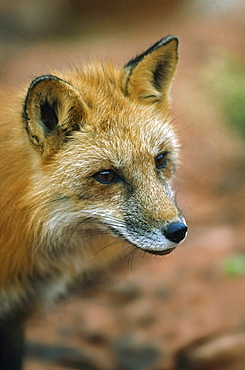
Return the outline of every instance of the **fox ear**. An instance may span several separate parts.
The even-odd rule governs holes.
[[[124,68],[126,72],[126,94],[132,98],[146,103],[159,102],[168,103],[168,98],[170,86],[177,66],[178,59],[178,55],[177,51],[178,47],[178,38],[173,36],[169,36],[162,39],[156,43],[144,53],[131,60],[130,62],[126,64]]]
[[[40,152],[46,156],[58,150],[69,134],[74,130],[78,130],[80,125],[86,118],[87,107],[78,91],[70,84],[57,77],[49,75],[37,77],[30,85],[25,101],[23,115],[26,130],[33,146]]]

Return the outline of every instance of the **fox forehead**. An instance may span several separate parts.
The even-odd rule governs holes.
[[[81,94],[81,99],[84,99],[90,108],[88,112],[88,116],[81,130],[82,133],[88,134],[100,141],[105,141],[112,144],[116,137],[116,142],[121,141],[119,146],[132,144],[138,149],[144,147],[154,155],[165,146],[172,146],[176,148],[178,144],[169,120],[168,114],[156,109],[154,105],[144,104],[133,100],[128,97],[123,90],[124,81],[125,77],[121,69],[117,69],[112,65],[94,64],[76,72],[68,79],[66,75],[61,75],[60,78],[67,78],[72,85],[74,85]]]
[[[142,107],[138,108],[136,105],[132,107],[128,105],[120,109],[115,106],[114,110],[110,109],[110,111],[98,112],[91,110],[89,119],[84,123],[79,131],[74,133],[74,135],[81,145],[88,144],[92,145],[95,151],[100,146],[107,148],[113,149],[120,152],[120,148],[126,148],[129,150],[141,152],[144,151],[148,152],[152,155],[156,155],[163,150],[174,150],[178,148],[178,143],[171,124],[168,118],[164,118],[152,111],[147,107]]]

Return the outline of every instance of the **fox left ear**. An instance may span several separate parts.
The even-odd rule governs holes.
[[[171,83],[177,66],[178,58],[178,38],[173,36],[169,36],[162,39],[156,43],[145,52],[133,59],[125,65],[124,69],[126,72],[126,80],[125,93],[132,98],[146,103],[159,102],[168,103],[168,96]]]

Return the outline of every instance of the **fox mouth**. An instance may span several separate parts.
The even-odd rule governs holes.
[[[176,248],[174,246],[173,248],[169,248],[165,250],[154,250],[144,249],[144,251],[148,253],[153,255],[157,255],[161,256],[169,254]]]
[[[167,248],[163,249],[153,249],[143,248],[140,246],[133,240],[127,236],[123,233],[116,229],[108,225],[106,225],[107,227],[113,235],[122,239],[129,243],[138,249],[150,254],[154,255],[158,255],[161,256],[170,254],[176,247],[178,243],[170,242],[170,244]]]

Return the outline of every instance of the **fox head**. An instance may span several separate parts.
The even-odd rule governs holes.
[[[95,65],[38,77],[31,83],[24,103],[23,120],[31,149],[35,159],[35,175],[32,180],[31,199],[33,206],[33,223],[38,224],[40,243],[48,243],[50,248],[66,248],[78,243],[81,230],[91,223],[101,229],[148,252],[159,255],[169,253],[185,238],[187,227],[183,217],[176,204],[171,187],[171,179],[177,167],[179,146],[169,118],[169,90],[176,70],[178,41],[176,37],[169,36],[156,43],[144,53],[131,60],[122,69],[116,69],[111,65]],[[44,206],[35,207],[37,201]]]

